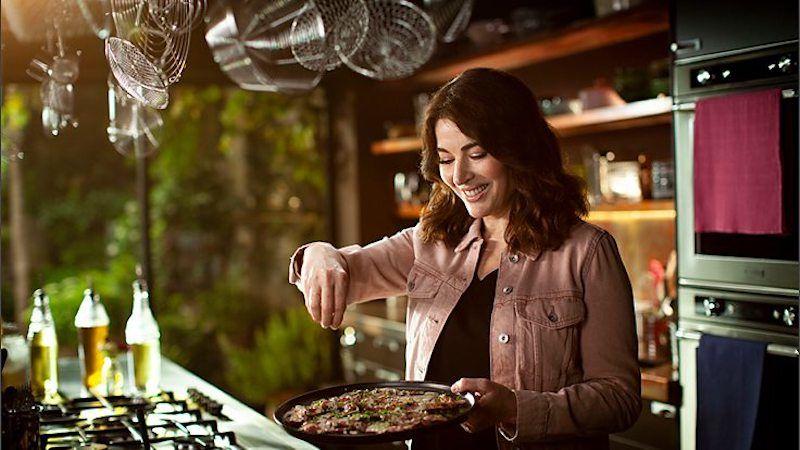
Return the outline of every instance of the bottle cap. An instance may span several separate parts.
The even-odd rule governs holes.
[[[97,295],[91,287],[84,290],[84,297],[75,318],[75,326],[81,328],[100,326],[107,326],[109,323],[109,318],[98,294]]]
[[[40,288],[35,291],[33,295],[34,301],[34,305],[36,306],[40,306],[47,303],[48,302],[48,298],[44,290]]]

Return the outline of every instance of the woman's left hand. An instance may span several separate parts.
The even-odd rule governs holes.
[[[455,393],[463,393],[470,392],[475,395],[476,406],[462,425],[467,431],[473,433],[502,422],[510,428],[515,428],[517,411],[516,396],[513,391],[503,385],[484,378],[462,378],[451,386],[451,391]]]

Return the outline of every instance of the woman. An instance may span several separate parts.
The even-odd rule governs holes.
[[[631,286],[613,238],[603,230],[581,220],[588,210],[581,181],[565,172],[557,139],[544,121],[532,92],[517,78],[493,69],[468,70],[436,92],[428,108],[423,130],[422,174],[433,184],[431,197],[418,225],[364,247],[335,248],[323,242],[302,246],[291,259],[290,280],[302,290],[310,316],[324,327],[338,328],[347,304],[402,294],[408,294],[406,366],[406,379],[449,382],[454,392],[475,392],[478,406],[460,429],[412,445],[416,448],[509,448],[598,449],[608,447],[608,434],[628,428],[637,420],[641,406],[639,373]]]

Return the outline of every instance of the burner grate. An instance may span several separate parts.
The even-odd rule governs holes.
[[[176,399],[172,393],[166,392],[147,399],[122,396],[115,396],[104,399],[109,407],[105,407],[101,401],[93,397],[68,399],[59,405],[46,405],[42,411],[40,424],[41,438],[41,448],[45,450],[71,449],[76,447],[96,445],[112,448],[177,449],[239,449],[234,432],[220,432],[216,418],[212,417],[212,412],[221,415],[221,406],[194,390],[188,400]],[[202,407],[198,399],[204,399]]]

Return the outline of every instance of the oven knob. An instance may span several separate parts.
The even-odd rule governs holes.
[[[717,316],[721,315],[724,309],[723,302],[712,297],[710,297],[703,300],[703,303],[705,315],[709,317],[713,316]]]
[[[790,306],[784,309],[782,319],[783,323],[787,326],[793,326],[796,322],[796,307]]]
[[[777,64],[777,67],[780,71],[785,73],[790,71],[793,63],[791,56],[786,55],[782,57],[781,57]]]
[[[699,84],[704,85],[711,81],[713,77],[711,73],[707,70],[703,69],[698,72],[696,76],[696,80]]]

